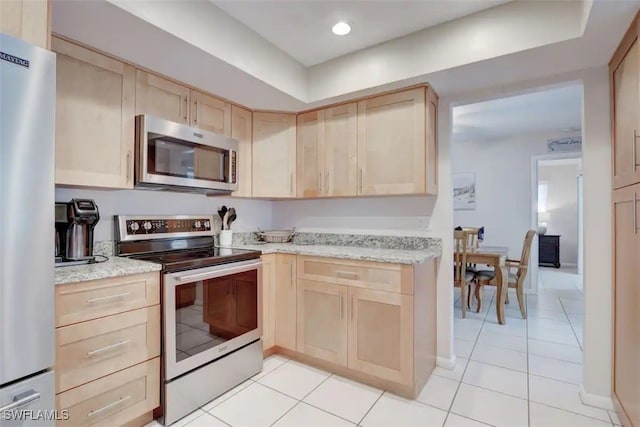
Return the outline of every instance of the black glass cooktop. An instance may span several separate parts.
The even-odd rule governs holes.
[[[234,262],[255,259],[260,257],[261,251],[214,247],[207,248],[182,250],[130,255],[129,258],[147,261],[162,264],[164,271],[177,271],[212,266]]]

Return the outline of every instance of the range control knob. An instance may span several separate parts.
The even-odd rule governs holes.
[[[138,231],[140,227],[138,223],[136,222],[132,222],[130,225],[131,230],[135,232],[136,231]]]
[[[210,229],[210,221],[205,221],[204,226],[205,228]]]
[[[194,226],[196,228],[200,228],[201,226],[201,222],[199,221],[195,221]]]
[[[148,231],[152,228],[152,226],[151,222],[147,221],[145,223],[144,221],[143,228]]]

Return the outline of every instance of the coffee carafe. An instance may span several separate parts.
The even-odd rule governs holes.
[[[99,213],[98,208],[94,201],[89,199],[73,199],[68,203],[56,203],[56,262],[66,262],[64,261],[77,262],[93,262],[93,232],[95,227],[99,220]]]

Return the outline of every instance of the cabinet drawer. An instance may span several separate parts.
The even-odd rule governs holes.
[[[159,394],[160,358],[155,358],[144,363],[139,364],[60,394],[56,395],[56,406],[58,410],[69,410],[69,417],[68,421],[58,421],[57,426],[91,426],[108,427],[122,425],[154,409],[159,406]]]
[[[56,327],[72,324],[153,305],[159,304],[159,272],[148,273],[55,286],[56,297]]]
[[[56,391],[61,392],[160,355],[160,305],[154,306],[60,328],[56,329]]]
[[[413,270],[411,266],[407,265],[362,261],[352,261],[329,258],[298,256],[297,273],[299,278],[323,282],[333,283],[397,293],[413,294]]]

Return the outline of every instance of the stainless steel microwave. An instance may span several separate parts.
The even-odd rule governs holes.
[[[237,154],[239,142],[228,137],[147,115],[139,115],[135,117],[136,132],[135,187],[172,190],[176,191],[208,193],[229,193],[238,189]]]

